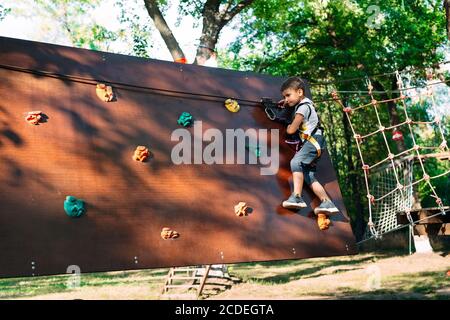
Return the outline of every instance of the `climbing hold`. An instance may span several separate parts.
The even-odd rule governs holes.
[[[241,217],[244,216],[248,216],[248,214],[250,211],[250,209],[245,202],[240,202],[233,208],[235,209],[235,213],[236,215]]]
[[[136,161],[145,162],[148,158],[150,154],[148,148],[147,148],[144,146],[138,146],[135,151],[132,158]]]
[[[324,230],[328,229],[331,223],[331,222],[327,215],[322,213],[318,213],[317,222],[320,230]]]
[[[403,140],[403,135],[401,131],[397,130],[396,129],[393,133],[392,139],[395,141],[398,141]]]
[[[225,107],[231,112],[238,112],[240,109],[240,107],[237,101],[232,99],[228,99],[226,100],[225,101]]]
[[[184,57],[179,58],[175,59],[175,62],[185,64],[187,63],[187,59]]]
[[[193,117],[190,113],[186,112],[183,112],[180,116],[177,122],[181,125],[185,127],[188,127],[192,125],[193,123]]]
[[[26,117],[25,119],[29,124],[38,125],[41,121],[43,116],[41,111],[31,111],[29,112],[28,112]]]
[[[161,232],[161,236],[164,240],[171,239],[175,239],[179,237],[180,236],[178,232],[170,229],[171,228],[165,227],[164,227]]]
[[[64,209],[66,213],[69,217],[79,217],[85,213],[86,211],[85,205],[84,201],[75,197],[71,196],[67,196],[65,201],[64,204]]]
[[[107,86],[106,84],[100,83],[96,85],[96,93],[99,98],[103,101],[106,102],[110,102],[113,100],[114,96],[114,94],[111,86]]]

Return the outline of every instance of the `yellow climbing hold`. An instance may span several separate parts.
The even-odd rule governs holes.
[[[238,112],[240,109],[240,107],[237,101],[232,99],[228,99],[226,100],[225,101],[225,107],[231,112]]]

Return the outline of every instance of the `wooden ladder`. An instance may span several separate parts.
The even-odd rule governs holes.
[[[170,268],[168,275],[165,282],[162,294],[166,296],[177,296],[175,295],[170,295],[168,290],[175,289],[197,289],[196,298],[198,299],[202,292],[211,267],[211,265],[207,265],[202,267],[176,267]],[[204,274],[200,276],[196,275],[198,270],[204,271]]]

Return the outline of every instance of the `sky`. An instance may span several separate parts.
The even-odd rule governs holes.
[[[10,13],[0,24],[0,36],[16,38],[27,40],[39,41],[71,46],[71,43],[57,27],[53,30],[46,30],[50,21],[41,15],[34,15],[24,10],[29,17],[20,17]],[[171,5],[165,17],[168,24],[171,28],[176,38],[187,57],[189,63],[193,61],[195,57],[197,43],[201,33],[201,22],[199,27],[193,28],[194,19],[191,17],[185,17],[177,28],[175,25],[177,14],[178,0],[170,0]],[[110,30],[116,30],[121,26],[118,20],[119,10],[114,4],[115,0],[103,0],[100,5],[95,11],[93,17],[97,23],[102,25]],[[150,51],[151,58],[171,61],[173,60],[159,33],[155,30],[152,39],[155,45]],[[236,39],[239,33],[236,27],[238,23],[234,20],[222,30],[217,47],[219,50],[227,47],[229,43]],[[6,7],[24,8],[29,7],[33,0],[0,0],[0,4]],[[115,44],[119,47],[111,47],[117,51],[130,51],[121,44]],[[134,1],[130,0],[126,0],[122,2],[126,5],[132,5]],[[140,16],[147,18],[148,14],[144,9]]]

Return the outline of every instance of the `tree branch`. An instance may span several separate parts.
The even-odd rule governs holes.
[[[144,0],[145,5],[148,12],[156,27],[160,33],[175,62],[180,59],[185,58],[185,56],[183,52],[173,34],[170,28],[167,24],[159,8],[156,0]]]
[[[222,18],[222,22],[225,22],[225,24],[231,20],[245,8],[250,5],[255,1],[253,0],[244,0],[240,2],[235,6],[235,7],[228,11],[229,5],[227,6],[226,10],[223,14]]]

